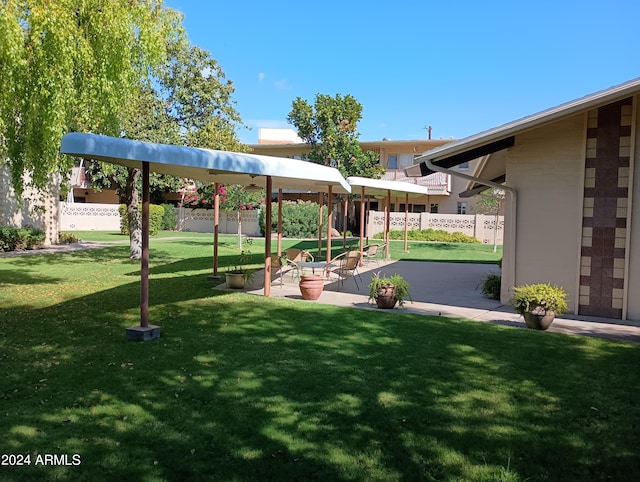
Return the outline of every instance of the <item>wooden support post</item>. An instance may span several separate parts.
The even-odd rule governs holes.
[[[265,209],[265,244],[264,259],[265,263],[264,276],[264,296],[270,297],[271,279],[271,236],[272,228],[271,230],[272,207],[271,199],[272,187],[272,176],[266,176],[266,194],[268,198]]]
[[[149,207],[150,203],[149,184],[149,178],[150,168],[148,162],[142,161],[142,248],[141,266],[140,289],[140,325],[130,327],[126,329],[126,336],[128,340],[139,341],[149,341],[154,340],[160,337],[161,327],[148,324],[149,310]]]
[[[368,196],[367,195],[366,202],[366,206],[365,210],[366,210],[365,218],[365,222],[368,224],[368,222],[370,214],[370,200]],[[369,244],[369,231],[368,226],[369,225],[365,225],[365,238],[366,244]],[[364,186],[363,188],[363,194],[364,192]]]
[[[330,184],[328,187],[328,209],[327,232],[327,238],[326,259],[327,261],[331,260],[331,243],[332,235],[331,230],[332,232],[332,187]]]
[[[408,193],[406,193],[405,206],[405,213],[404,234],[404,252],[407,253],[408,251],[408,198]]]
[[[385,259],[388,260],[390,259],[390,216],[391,196],[391,192],[389,189],[387,192],[387,201],[385,209],[385,238],[386,246]]]
[[[365,217],[364,190],[365,190],[364,186],[361,186],[360,209],[360,219],[359,248],[361,257],[360,258],[360,266],[364,265],[363,264],[362,256],[363,254],[364,245],[363,241],[365,229],[364,222],[365,224]]]
[[[343,217],[343,250],[347,249],[346,248],[347,227],[348,207],[348,194],[345,194],[344,204]]]
[[[323,194],[324,193],[320,192],[318,201],[319,207],[319,215],[318,238],[318,256],[322,256],[322,237],[323,221],[322,217],[323,205]]]
[[[220,200],[219,191],[219,187],[220,187],[218,183],[214,183],[214,241],[213,272],[213,276],[216,277],[218,276],[218,253],[219,231],[219,204]]]
[[[278,188],[278,223],[277,230],[278,228],[277,239],[277,255],[280,259],[282,255],[282,220],[283,222],[282,213],[282,207],[283,193],[282,188]]]
[[[150,202],[149,175],[149,162],[142,162],[142,188],[143,192],[142,201],[142,248],[141,269],[140,314],[140,327],[145,328],[149,327],[148,319],[149,309],[148,305],[149,299],[149,206]]]

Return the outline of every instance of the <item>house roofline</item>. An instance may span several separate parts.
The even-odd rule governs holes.
[[[427,159],[435,162],[465,153],[470,150],[480,148],[487,144],[496,142],[522,132],[560,119],[587,110],[623,99],[637,93],[640,89],[640,78],[635,79],[618,85],[559,105],[525,117],[450,143],[426,152],[415,161],[419,162]]]

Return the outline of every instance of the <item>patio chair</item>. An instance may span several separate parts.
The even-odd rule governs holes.
[[[328,262],[325,271],[327,279],[332,272],[338,275],[338,288],[344,284],[344,280],[347,276],[351,275],[353,278],[357,288],[359,291],[359,285],[356,276],[362,281],[358,268],[361,256],[360,252],[355,250],[350,250],[338,255]]]
[[[372,244],[364,247],[363,250],[363,257],[366,264],[374,260],[377,265],[379,264],[378,257],[378,252],[384,252],[385,244]]]
[[[275,273],[276,277],[278,274],[280,277],[281,287],[282,289],[283,283],[283,269],[284,267],[280,257],[279,258],[277,254],[270,254],[271,262],[272,273]]]
[[[286,258],[286,264],[290,269],[292,273],[292,281],[294,278],[294,276],[300,277],[300,268],[298,263],[306,261],[310,259],[310,261],[314,261],[314,257],[309,252],[295,248],[290,248],[285,250]]]

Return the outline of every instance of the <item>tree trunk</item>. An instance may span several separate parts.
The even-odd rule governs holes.
[[[128,172],[125,196],[127,208],[127,218],[130,240],[130,258],[138,260],[142,258],[142,228],[141,217],[138,209],[139,201],[139,195],[137,185],[141,175],[141,171],[137,169],[128,168]]]

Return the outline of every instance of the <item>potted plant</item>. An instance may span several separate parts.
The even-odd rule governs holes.
[[[399,306],[403,306],[406,298],[412,299],[409,292],[409,284],[401,275],[395,274],[391,276],[381,276],[377,272],[372,278],[369,284],[369,301],[375,300],[379,308],[386,309],[393,309],[397,302]]]
[[[324,284],[324,280],[322,275],[310,274],[302,274],[300,278],[299,286],[303,299],[308,300],[317,300],[323,292]]]
[[[491,299],[498,300],[500,299],[501,283],[501,277],[499,274],[491,273],[487,274],[485,279],[482,283],[482,294]]]
[[[236,263],[225,273],[226,282],[227,288],[240,289],[244,288],[246,283],[250,281],[254,272],[246,268],[245,265],[251,263],[251,257],[249,249],[242,251]]]
[[[566,300],[567,294],[563,288],[556,285],[552,285],[548,283],[538,283],[540,284],[523,285],[514,287],[514,297],[513,304],[516,311],[524,317],[526,323],[529,328],[545,330],[550,326],[556,315],[560,315],[564,311],[568,309]]]

